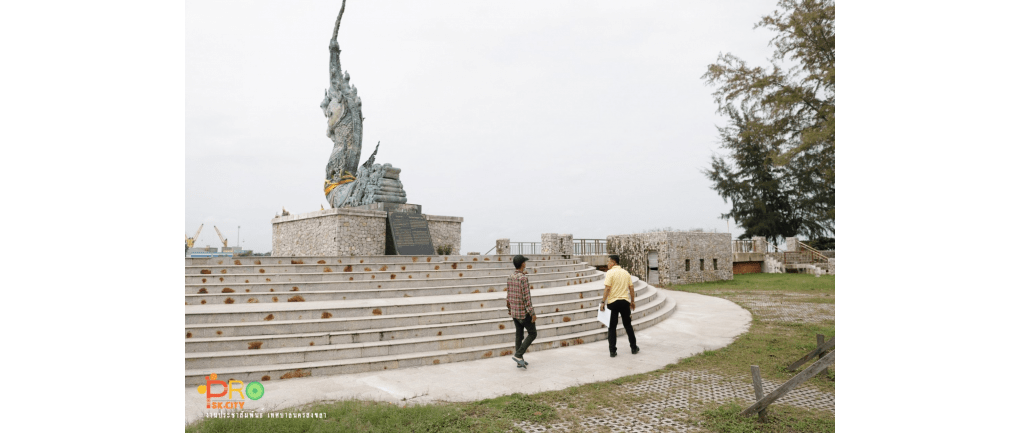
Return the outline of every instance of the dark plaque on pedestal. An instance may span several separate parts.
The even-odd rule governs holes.
[[[435,250],[432,241],[427,221],[423,215],[419,213],[395,212],[388,212],[386,238],[386,255],[435,255]]]

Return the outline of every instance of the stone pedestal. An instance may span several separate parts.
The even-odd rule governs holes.
[[[496,239],[496,255],[510,254],[510,239]]]
[[[752,248],[752,252],[757,253],[764,253],[768,252],[767,249],[766,238],[762,236],[755,236],[751,238],[753,247]]]
[[[560,244],[559,235],[555,233],[545,233],[541,235],[541,254],[556,254],[560,252],[561,248]]]
[[[573,238],[572,234],[559,234],[560,246],[560,254],[569,255],[574,255],[573,246]]]
[[[337,208],[314,211],[302,214],[293,214],[272,219],[273,233],[273,256],[345,256],[384,255],[386,250],[386,227],[387,211],[351,208]],[[422,214],[428,222],[430,234],[434,245],[451,245],[451,255],[460,255],[462,217],[430,215]],[[404,206],[407,212],[406,206],[416,206],[420,213],[420,206],[389,203],[374,203],[366,206],[378,206],[384,209],[388,206]],[[399,208],[391,208],[390,212],[400,212]]]

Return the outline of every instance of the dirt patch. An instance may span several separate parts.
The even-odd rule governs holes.
[[[234,293],[235,291],[233,289],[229,288],[223,288],[221,292],[224,293]]]
[[[274,315],[273,314],[269,314],[263,319],[266,321],[270,321],[274,319]],[[274,301],[275,303],[275,299],[274,297]]]
[[[199,272],[202,274],[210,274],[212,273],[211,270],[207,269],[204,269]]]
[[[258,342],[249,342],[248,345],[248,349],[251,350],[255,350],[260,349],[263,344],[264,343],[260,341]]]
[[[302,262],[304,261],[299,259],[297,260],[293,260],[292,258],[291,263],[292,264],[305,264]]]
[[[303,302],[305,301],[304,298],[299,295],[297,295],[287,299],[288,302]]]
[[[323,312],[321,316],[322,319],[327,319],[332,317],[332,314],[328,312]]]
[[[224,300],[225,305],[226,304],[230,304],[234,303],[234,300],[232,298],[228,298]]]

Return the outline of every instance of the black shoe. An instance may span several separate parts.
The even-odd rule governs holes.
[[[638,347],[634,347],[633,349],[632,347],[632,354],[636,354],[638,353],[640,349]]]
[[[519,359],[512,357],[512,361],[513,360],[517,363],[517,367],[520,368],[528,368],[526,367],[527,363],[522,359]]]
[[[613,351],[614,352],[610,352],[610,356],[612,357],[616,357],[617,356],[617,352]]]

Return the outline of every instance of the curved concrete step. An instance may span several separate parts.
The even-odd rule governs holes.
[[[302,296],[298,293],[281,294],[280,302],[270,303],[245,303],[190,305],[185,306],[185,324],[239,322],[256,322],[278,320],[296,320],[324,316],[337,317],[355,317],[400,314],[416,314],[432,312],[468,310],[478,308],[485,308],[485,304],[505,305],[505,292],[484,292],[470,295],[453,295],[347,300],[299,302],[283,302],[283,296]],[[532,304],[601,297],[603,287],[597,280],[586,285],[564,286],[537,290],[532,293]]]
[[[256,291],[265,287],[237,286],[226,293],[185,294],[186,305],[291,302],[305,302],[388,298],[478,294],[483,293],[492,293],[506,290],[505,279],[501,289],[499,284],[482,284],[430,287],[411,287],[343,290],[313,290],[307,290],[308,284],[276,286],[282,288],[280,292],[272,291]],[[603,275],[587,275],[579,278],[570,276],[566,278],[545,280],[546,279],[529,280],[535,290],[550,288],[573,286],[602,280]],[[245,292],[237,292],[244,288]],[[300,296],[300,301],[294,298]],[[289,286],[290,290],[283,291]]]
[[[257,256],[239,257],[185,258],[185,266],[241,266],[281,264],[321,264],[334,264],[395,263],[409,262],[413,263],[448,262],[512,262],[513,255],[453,255],[447,256],[437,255],[407,256],[383,255],[381,256]],[[529,259],[529,263],[535,261],[558,260],[571,260],[575,257],[571,255],[535,254],[525,254]]]
[[[239,286],[254,292],[289,291],[295,286],[302,290],[334,290],[388,288],[411,288],[456,285],[505,285],[509,272],[478,276],[471,270],[464,270],[441,278],[440,273],[419,272],[397,273],[362,273],[340,274],[347,277],[347,281],[316,281],[297,283],[275,281],[272,276],[260,277],[240,283],[231,283],[219,282],[217,278],[205,284],[185,284],[185,294],[220,293],[227,289],[237,292]],[[527,275],[532,284],[543,281],[574,277],[579,278],[596,275],[599,271],[591,266],[580,269],[533,274]]]
[[[388,271],[398,270],[402,267],[406,270],[438,270],[474,268],[504,268],[508,270],[514,269],[511,261],[497,262],[493,261],[477,262],[439,261],[423,262],[398,261],[378,262],[354,261],[349,259],[321,260],[314,262],[290,263],[283,260],[281,264],[231,264],[227,258],[224,265],[204,266],[185,266],[185,276],[214,276],[238,274],[303,273],[374,271]],[[539,267],[549,267],[575,265],[582,263],[579,259],[570,259],[540,260],[529,260],[528,269]]]
[[[185,369],[185,385],[195,385],[204,383],[204,376],[214,372],[227,380],[260,381],[283,379],[297,377],[334,375],[462,361],[509,355],[513,353],[513,342],[506,343],[486,344],[470,347],[452,348],[423,352],[416,352],[394,355],[372,356],[351,359],[292,362],[284,364],[236,366]],[[595,342],[607,338],[606,330],[601,328],[547,337],[540,335],[529,348],[528,352]],[[675,302],[669,298],[665,298],[664,304],[657,311],[631,322],[636,332],[660,322],[672,314],[676,307]],[[621,326],[617,335],[625,335]]]
[[[360,317],[311,317],[307,319],[246,322],[232,322],[193,324],[185,325],[186,338],[232,337],[262,335],[368,330],[375,330],[400,326],[421,326],[478,320],[503,319],[507,316],[505,303],[495,302],[489,307],[456,311],[446,311],[406,314],[395,314]],[[533,298],[533,305],[537,315],[556,313],[561,311],[586,310],[597,306],[600,300],[600,296],[541,303],[537,298]],[[644,286],[635,283],[635,294],[640,297],[648,290]]]
[[[302,282],[385,280],[393,278],[401,280],[408,279],[408,274],[418,279],[430,274],[432,278],[454,278],[461,274],[467,274],[475,276],[505,276],[513,273],[512,267],[477,267],[473,264],[444,266],[439,264],[426,266],[410,266],[397,264],[390,266],[356,268],[348,272],[347,267],[342,270],[323,267],[323,272],[312,269],[300,269],[295,272],[276,272],[270,269],[263,273],[239,272],[217,275],[185,275],[185,286],[193,286],[205,284],[258,283],[269,277],[276,282]],[[527,269],[527,275],[534,275],[564,272],[576,272],[591,268],[588,264],[582,263],[545,266]],[[265,270],[259,266],[258,270]]]
[[[384,341],[396,341],[404,339],[458,335],[476,332],[497,332],[507,328],[506,308],[496,308],[495,314],[475,320],[427,324],[420,324],[348,331],[328,331],[297,333],[263,334],[224,337],[220,336],[185,338],[185,352],[203,352],[245,350],[255,347],[266,349],[286,347],[321,346],[332,344],[366,343]],[[572,323],[577,324],[592,323],[597,315],[597,303],[593,302],[580,309],[575,301],[560,306],[564,308],[544,309],[539,305],[535,305],[539,325],[550,325],[558,323]],[[664,297],[655,295],[655,291],[643,285],[635,288],[636,303],[640,309],[647,304],[661,303]]]

